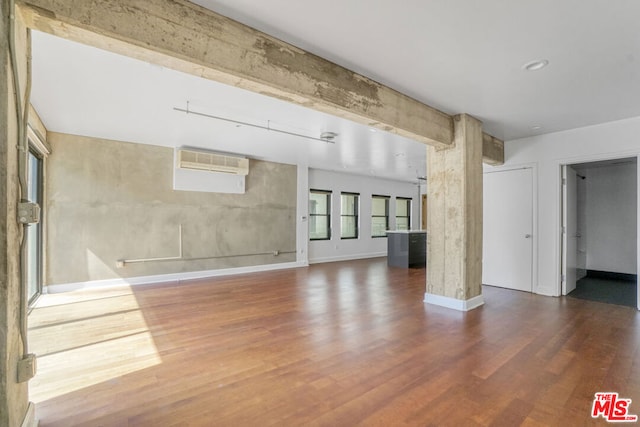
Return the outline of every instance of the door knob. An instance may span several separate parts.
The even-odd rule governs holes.
[[[527,239],[532,237],[532,235],[530,234],[525,234],[525,238],[527,238]]]

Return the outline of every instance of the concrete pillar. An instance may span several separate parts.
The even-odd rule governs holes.
[[[0,426],[17,426],[22,425],[29,406],[27,382],[19,383],[17,379],[17,370],[18,362],[22,357],[22,344],[20,332],[20,314],[21,294],[19,270],[19,254],[20,228],[17,221],[18,183],[17,126],[15,100],[9,52],[9,0],[0,0],[0,136]],[[16,25],[17,53],[23,92],[26,84],[26,55],[25,50],[26,28],[20,16],[16,16]]]
[[[473,117],[463,114],[454,117],[454,147],[443,149],[428,147],[427,158],[427,189],[429,204],[429,210],[427,226],[428,235],[427,258],[427,282],[425,302],[465,311],[475,308],[483,304],[481,289],[482,271],[482,193],[483,189],[482,182],[483,140],[482,123]]]

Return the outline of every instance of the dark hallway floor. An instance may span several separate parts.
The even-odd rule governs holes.
[[[635,281],[610,279],[590,277],[585,277],[577,281],[577,286],[575,290],[568,294],[570,297],[618,305],[628,306],[637,308],[637,286]]]

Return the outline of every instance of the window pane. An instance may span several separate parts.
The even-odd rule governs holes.
[[[341,238],[357,238],[357,217],[353,216],[341,216]]]
[[[328,239],[329,237],[328,216],[311,216],[310,219],[310,230],[309,228],[310,239]]]
[[[357,195],[353,194],[341,194],[341,215],[357,215]]]
[[[28,225],[26,228],[27,264],[26,279],[29,304],[31,304],[35,296],[40,293],[41,289],[42,253],[42,226],[40,222]],[[33,152],[29,151],[28,156],[28,166],[27,199],[31,202],[37,203],[42,207],[41,193],[42,179],[42,160],[35,156]]]
[[[323,191],[311,191],[309,198],[309,236],[310,240],[315,240],[330,239],[330,221],[331,199],[331,193]]]
[[[408,211],[409,201],[405,199],[396,199],[396,216],[409,216]]]
[[[396,219],[396,229],[399,230],[409,230],[409,218],[405,217],[399,217],[397,218]]]
[[[310,192],[310,214],[319,214],[324,215],[328,214],[329,194],[325,193],[318,193]]]
[[[372,236],[386,236],[387,222],[387,218],[383,216],[384,217],[372,217]]]
[[[358,194],[341,193],[341,238],[357,238],[358,236],[357,222],[358,208]]]
[[[387,215],[387,200],[389,199],[378,197],[373,197],[372,200],[372,215],[378,215],[383,216]]]

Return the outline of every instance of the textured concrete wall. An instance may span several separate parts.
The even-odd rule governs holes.
[[[17,133],[14,91],[8,52],[8,22],[9,10],[8,1],[0,0],[0,71],[0,118],[0,296],[0,426],[19,426],[23,420],[28,406],[27,383],[17,383],[17,364],[22,355],[22,343],[20,335],[20,315],[21,293],[19,270],[19,244],[21,231],[17,223],[16,208],[18,198]],[[26,30],[18,15],[16,26],[18,48],[17,52],[19,67],[21,90],[26,88],[26,56],[25,52]]]
[[[110,279],[288,262],[296,261],[296,166],[251,160],[245,195],[176,191],[172,190],[173,150],[169,148],[104,140],[49,132],[48,137],[53,152],[48,159],[47,204],[48,233],[46,285]],[[116,267],[117,260],[177,256],[179,251],[178,236],[179,223],[183,228],[183,256],[195,258],[292,250],[291,254],[250,256],[190,261],[154,262]]]

